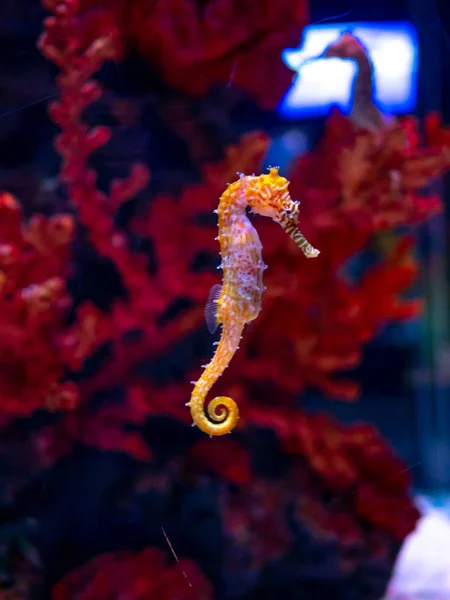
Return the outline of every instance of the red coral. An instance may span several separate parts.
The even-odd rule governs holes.
[[[276,7],[268,0],[256,4],[250,0],[209,0],[205,2],[197,0],[166,0],[162,2],[150,2],[146,0],[119,0],[108,3],[107,8],[97,0],[84,0],[81,5],[108,12],[108,16],[114,23],[113,29],[119,29],[123,40],[131,46],[135,46],[155,67],[169,84],[186,93],[196,95],[204,94],[213,83],[219,82],[239,87],[248,92],[263,108],[270,109],[275,107],[292,82],[292,73],[280,60],[281,52],[288,46],[297,47],[308,18],[308,6],[304,0],[282,0]]]
[[[141,425],[147,415],[142,416],[132,404],[105,406],[92,413],[75,412],[67,415],[59,421],[56,425],[41,429],[35,437],[34,443],[39,453],[42,465],[51,466],[62,456],[69,454],[73,449],[74,443],[80,443],[89,447],[94,447],[105,452],[120,452],[125,453],[139,461],[149,461],[153,455],[143,438],[141,430],[136,427]]]
[[[326,548],[325,553],[331,550],[347,577],[361,568],[361,555],[385,559],[391,552],[393,539],[400,541],[413,529],[419,517],[419,512],[411,506],[407,493],[410,483],[402,463],[394,457],[383,441],[372,428],[363,426],[342,428],[326,416],[319,415],[301,423],[298,413],[286,415],[284,434],[289,430],[294,439],[303,427],[302,437],[314,438],[313,444],[302,457],[284,461],[283,476],[266,480],[254,478],[248,487],[237,489],[226,489],[222,492],[221,503],[226,530],[228,551],[225,558],[227,568],[239,576],[244,560],[253,570],[261,570],[279,557],[290,553],[291,548],[314,548],[313,552],[306,550],[302,560],[302,570],[317,569],[317,547]],[[367,443],[367,451],[359,456],[362,442]],[[272,428],[273,424],[268,417],[267,426]],[[281,420],[274,416],[278,426]]]
[[[250,0],[211,0],[205,3],[187,0],[172,0],[154,3],[149,11],[147,0],[136,0],[131,7],[130,31],[142,53],[152,61],[171,85],[190,94],[203,94],[212,82],[232,83],[250,92],[264,108],[273,108],[279,101],[292,81],[292,72],[280,62],[280,54],[288,46],[297,46],[307,19],[307,4],[302,0],[282,0],[275,8],[270,1],[255,3]]]
[[[401,540],[413,529],[419,516],[419,511],[410,504],[409,491],[411,484],[410,472],[405,467],[403,461],[396,457],[379,433],[371,425],[345,426],[341,425],[328,414],[309,415],[291,411],[261,409],[254,407],[252,411],[252,420],[261,426],[275,429],[280,439],[284,451],[291,455],[305,457],[311,468],[325,484],[348,499],[352,512]]]
[[[441,117],[437,112],[433,112],[426,116],[424,124],[425,128],[425,133],[428,144],[437,151],[444,149],[448,153],[450,150],[450,127],[443,126]]]
[[[297,161],[292,170],[291,181],[291,190],[296,197],[305,199],[304,218],[313,219],[313,226],[325,230],[333,226],[340,227],[344,219],[353,223],[366,235],[383,229],[405,224],[418,222],[441,209],[438,198],[429,198],[426,202],[417,194],[418,190],[447,170],[450,163],[450,155],[435,146],[421,146],[415,119],[406,118],[385,133],[381,141],[377,135],[358,129],[337,111],[328,120],[325,134],[317,148]]]
[[[0,290],[2,341],[0,349],[1,360],[0,387],[3,414],[7,417],[28,415],[40,408],[53,409],[73,408],[79,401],[78,387],[64,379],[69,371],[77,371],[96,347],[112,337],[111,323],[89,302],[78,309],[75,324],[69,327],[66,322],[71,303],[65,288],[65,281],[69,275],[71,245],[74,234],[74,224],[71,216],[59,215],[49,218],[38,215],[33,217],[27,225],[23,224],[20,207],[10,194],[2,193],[0,197]],[[58,80],[62,97],[50,107],[52,116],[63,128],[63,132],[55,141],[64,158],[62,178],[69,185],[72,201],[77,206],[80,224],[88,224],[91,237],[100,253],[113,258],[118,266],[123,266],[128,276],[127,283],[131,291],[137,278],[143,279],[143,266],[126,252],[113,226],[113,219],[118,206],[148,182],[148,173],[145,167],[136,164],[128,180],[113,182],[108,200],[95,187],[95,174],[87,168],[88,155],[108,140],[109,132],[103,128],[88,129],[79,119],[84,108],[99,96],[99,87],[89,79],[106,58],[116,56],[115,40],[110,31],[106,37],[98,37],[103,28],[92,30],[92,21],[77,17],[77,2],[55,3],[48,1],[47,5],[56,15],[46,20],[46,31],[40,41],[40,49],[60,67],[62,72]]]
[[[100,600],[113,600],[121,596],[133,600],[212,600],[213,596],[212,586],[194,562],[188,559],[183,559],[169,566],[167,558],[160,550],[149,548],[137,554],[125,551],[97,556],[88,563],[65,577],[54,586],[52,593],[52,600]]]
[[[36,216],[27,225],[23,224],[21,211],[17,202],[10,194],[3,192],[0,196],[0,381],[1,412],[4,420],[19,416],[27,416],[39,409],[61,409],[74,408],[79,400],[76,385],[64,381],[67,370],[79,366],[92,349],[92,327],[83,327],[87,324],[83,318],[71,328],[67,328],[65,323],[71,302],[65,291],[65,281],[74,229],[72,218],[66,215],[51,217]]]

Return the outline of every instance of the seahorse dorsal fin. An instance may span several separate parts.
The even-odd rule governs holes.
[[[204,310],[206,323],[209,331],[212,335],[216,331],[219,325],[218,316],[218,308],[217,303],[219,298],[222,291],[222,285],[218,284],[214,284],[210,290],[206,304]]]

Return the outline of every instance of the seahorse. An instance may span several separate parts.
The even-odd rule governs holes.
[[[220,251],[223,274],[223,285],[216,284],[211,288],[205,308],[205,317],[209,331],[213,334],[220,324],[222,329],[216,351],[210,363],[204,366],[204,370],[198,381],[193,382],[194,388],[188,403],[194,425],[211,436],[219,436],[232,432],[239,419],[239,410],[235,401],[229,397],[219,396],[210,401],[205,411],[206,396],[214,384],[224,372],[238,348],[245,325],[256,319],[261,309],[262,295],[265,288],[263,284],[263,273],[266,268],[262,258],[262,246],[257,232],[246,214],[247,207],[254,213],[270,217],[281,226],[308,258],[316,257],[320,252],[312,247],[298,228],[299,203],[291,199],[288,189],[289,182],[278,174],[278,167],[270,167],[268,174],[247,176],[238,173],[239,179],[229,185],[221,197],[217,209]]]
[[[395,125],[395,120],[382,112],[375,103],[374,66],[367,50],[359,39],[349,32],[344,32],[340,38],[328,46],[319,58],[339,58],[343,60],[353,60],[356,64],[356,73],[352,83],[350,120],[358,127],[365,129],[375,134],[382,133]]]

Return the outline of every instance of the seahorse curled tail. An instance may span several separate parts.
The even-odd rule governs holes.
[[[239,419],[239,410],[235,401],[229,397],[223,396],[216,397],[210,401],[205,410],[206,396],[212,387],[227,367],[239,346],[243,331],[244,323],[224,323],[220,340],[215,353],[210,363],[206,365],[204,371],[199,379],[195,384],[189,403],[190,410],[194,425],[204,432],[212,436],[220,436],[232,432]]]

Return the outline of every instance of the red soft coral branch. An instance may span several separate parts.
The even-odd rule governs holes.
[[[441,116],[437,112],[433,112],[426,116],[424,124],[427,143],[435,151],[443,151],[450,152],[450,128],[443,125]]]
[[[40,40],[39,46],[44,55],[57,64],[61,71],[57,81],[60,92],[60,99],[50,105],[50,115],[53,121],[61,127],[62,133],[56,137],[55,146],[63,158],[61,177],[68,187],[70,200],[77,209],[79,223],[85,227],[91,242],[99,253],[113,261],[121,276],[130,296],[130,302],[137,321],[148,312],[146,301],[150,296],[161,311],[165,305],[166,298],[159,296],[147,274],[146,260],[129,249],[125,235],[115,227],[114,217],[119,206],[133,197],[148,184],[149,172],[145,165],[135,163],[127,179],[113,181],[108,195],[103,194],[97,187],[96,174],[88,165],[89,156],[109,141],[110,131],[105,127],[88,128],[82,121],[83,111],[101,96],[101,88],[91,77],[105,61],[117,57],[117,32],[111,30],[101,37],[98,29],[95,35],[88,17],[80,18],[78,1],[69,1],[48,5],[55,15],[45,20],[45,31]]]
[[[281,52],[288,46],[297,46],[307,19],[307,2],[296,0],[282,0],[275,9],[271,2],[265,0],[256,4],[250,0],[211,0],[205,3],[188,0],[169,0],[165,2],[155,2],[150,11],[146,10],[146,0],[136,0],[131,7],[130,34],[135,40],[142,53],[152,61],[171,85],[190,94],[204,94],[211,82],[231,83],[248,91],[265,108],[274,108],[292,81],[292,73],[280,61]]]
[[[448,169],[450,162],[450,154],[441,146],[433,145],[421,146],[416,121],[411,118],[405,118],[386,132],[380,141],[380,136],[356,128],[349,120],[336,111],[328,121],[325,135],[316,149],[297,160],[293,166],[291,178],[291,189],[296,197],[304,199],[304,218],[311,219],[313,227],[324,229],[342,226],[344,221],[351,221],[366,236],[385,228],[419,222],[442,209],[438,198],[429,198],[426,204],[417,192]]]
[[[275,8],[269,0],[255,3],[251,0],[166,0],[162,2],[150,2],[146,0],[117,0],[106,4],[97,0],[82,0],[82,6],[90,9],[94,7],[106,14],[108,19],[114,23],[124,44],[138,49],[174,88],[193,95],[203,95],[212,84],[218,82],[239,87],[249,93],[263,108],[270,109],[275,107],[292,82],[292,73],[280,60],[281,53],[287,47],[297,47],[308,18],[308,6],[306,0],[281,0]]]
[[[139,553],[134,553],[125,551],[97,556],[88,563],[66,576],[53,587],[52,600],[65,600],[69,598],[82,598],[86,600],[111,600],[118,597],[124,597],[135,600],[212,600],[213,596],[212,586],[194,562],[184,558],[169,566],[167,556],[156,548],[149,548]]]
[[[78,370],[95,347],[110,337],[113,329],[94,307],[88,304],[79,308],[77,322],[71,328],[66,325],[70,302],[65,290],[74,226],[71,216],[60,215],[48,219],[37,215],[24,227],[19,206],[10,195],[3,193],[1,199],[2,224],[0,228],[1,251],[2,323],[3,332],[1,387],[4,414],[25,416],[40,408],[73,408],[79,401],[78,387],[63,380],[69,370]],[[72,201],[77,206],[80,223],[88,227],[91,240],[100,253],[113,259],[120,271],[129,277],[126,282],[132,291],[137,277],[144,279],[145,265],[124,249],[121,237],[113,228],[114,211],[147,183],[148,173],[145,167],[136,164],[127,180],[113,182],[108,199],[97,190],[94,173],[86,167],[89,154],[108,141],[109,131],[102,127],[90,129],[81,122],[82,111],[100,95],[100,87],[89,79],[105,60],[115,56],[115,36],[111,30],[102,38],[87,18],[77,19],[77,1],[55,2],[47,0],[46,5],[55,14],[44,22],[46,30],[39,43],[41,51],[62,69],[58,81],[61,98],[50,106],[51,116],[64,130],[56,140],[56,146],[63,156],[62,178],[68,185]]]
[[[68,329],[66,323],[70,302],[65,287],[65,280],[68,275],[70,247],[74,233],[73,219],[66,214],[53,217],[36,216],[27,224],[23,223],[20,206],[10,194],[1,192],[0,199],[0,413],[4,421],[19,416],[27,416],[39,409],[61,409],[74,408],[79,400],[78,389],[74,384],[64,381],[67,371],[78,368],[91,351],[93,343],[92,329],[81,315],[80,322]]]
[[[333,490],[338,492],[348,499],[355,512],[365,519],[377,525],[401,539],[413,528],[419,514],[417,510],[409,504],[409,491],[411,484],[410,470],[406,469],[402,460],[395,456],[385,441],[372,425],[343,426],[327,414],[308,415],[297,412],[254,407],[252,411],[252,421],[262,427],[273,429],[277,432],[285,453],[305,457],[312,470]],[[400,520],[397,506],[402,506],[403,514]]]

